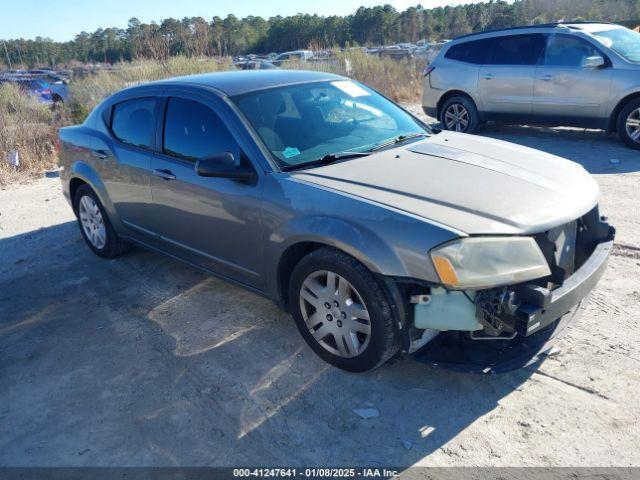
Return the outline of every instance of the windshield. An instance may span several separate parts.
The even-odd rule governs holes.
[[[426,127],[393,103],[370,89],[352,81],[339,80],[335,81],[301,84],[253,92],[233,98],[236,103],[282,168],[316,162],[326,156],[342,152],[362,152],[367,151],[379,144],[399,136],[418,133],[428,133]]]
[[[622,56],[630,62],[640,63],[640,33],[634,31],[626,28],[617,28],[608,30],[592,32],[592,35],[603,44]]]

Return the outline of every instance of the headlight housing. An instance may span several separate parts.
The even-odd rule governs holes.
[[[532,237],[469,237],[456,240],[435,248],[429,253],[442,283],[448,288],[459,290],[469,289],[473,290],[515,284],[550,275],[550,269],[546,260],[538,245]]]

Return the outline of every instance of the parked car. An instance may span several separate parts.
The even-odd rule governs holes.
[[[272,62],[275,66],[282,66],[283,63],[287,61],[307,61],[313,58],[313,52],[309,50],[299,50],[297,51],[285,52],[278,55]]]
[[[250,70],[271,69],[278,68],[274,64],[265,60],[256,59],[254,60],[240,60],[233,63],[234,67],[240,70]]]
[[[52,92],[49,83],[42,79],[27,77],[29,76],[19,76],[14,78],[1,80],[3,81],[16,84],[24,94],[29,95],[38,102],[48,105],[53,105],[54,103]]]
[[[545,348],[585,306],[585,298],[603,273],[615,233],[598,212],[599,186],[580,165],[551,155],[501,141],[452,132],[433,133],[427,125],[375,91],[347,78],[321,72],[263,70],[205,74],[155,82],[119,91],[97,106],[83,124],[60,129],[60,156],[62,189],[77,217],[82,236],[93,253],[106,258],[117,257],[131,243],[159,251],[270,298],[292,313],[302,337],[319,356],[333,365],[353,372],[375,368],[400,351],[440,354],[439,342],[456,342],[460,353],[488,347],[492,353],[474,357],[483,372],[523,365]],[[463,354],[457,363],[470,364]]]
[[[640,149],[640,34],[621,26],[602,23],[569,23],[512,28],[463,36],[445,45],[438,56],[425,70],[423,106],[426,113],[439,119],[445,129],[471,133],[483,122],[488,120],[514,123],[585,127],[615,131],[629,147]]]

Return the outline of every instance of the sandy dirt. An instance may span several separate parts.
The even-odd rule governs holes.
[[[488,126],[478,133],[536,147],[583,163],[602,187],[602,209],[618,228],[617,244],[605,276],[594,292],[585,315],[560,342],[555,352],[540,364],[513,373],[489,377],[438,370],[403,357],[367,374],[349,374],[327,366],[303,343],[290,318],[266,300],[162,256],[138,249],[111,262],[95,257],[84,244],[56,178],[44,178],[33,183],[0,191],[0,466],[260,465],[603,466],[640,466],[640,372],[640,155],[601,133],[578,130]],[[364,420],[352,411],[359,408],[376,408],[380,416]]]

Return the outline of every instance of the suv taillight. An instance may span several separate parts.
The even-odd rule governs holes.
[[[423,76],[425,77],[429,75],[435,68],[435,67],[427,65],[424,69],[423,72]]]

